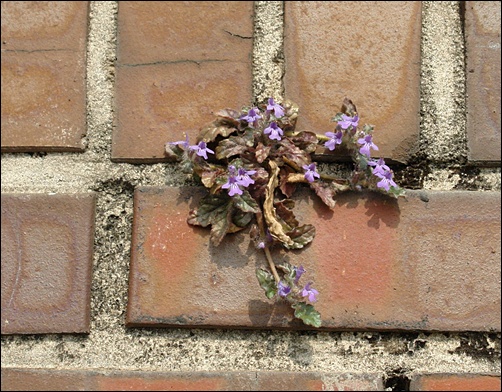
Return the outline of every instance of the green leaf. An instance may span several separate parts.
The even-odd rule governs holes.
[[[212,223],[215,216],[219,214],[223,211],[227,209],[230,201],[229,197],[222,195],[217,195],[209,194],[204,197],[201,200],[198,207],[190,211],[188,221],[189,224],[205,227]]]
[[[395,187],[391,186],[388,192],[388,193],[396,198],[401,197],[405,197],[405,190],[399,187]]]
[[[250,223],[254,216],[254,213],[250,212],[244,212],[240,210],[235,210],[234,214],[232,218],[232,222],[237,226],[241,228],[245,228]]]
[[[304,322],[304,324],[313,326],[317,328],[321,326],[321,317],[320,313],[316,311],[314,307],[310,304],[307,304],[303,302],[299,302],[291,306],[295,309],[294,316],[300,319]]]
[[[337,113],[333,118],[332,116],[331,121],[334,122],[338,122],[342,120],[342,115],[345,113]]]
[[[260,208],[258,204],[251,196],[247,190],[243,190],[243,194],[241,195],[236,195],[232,198],[235,206],[242,211],[245,212],[257,213],[260,212]]]
[[[293,241],[293,245],[284,244],[287,249],[300,249],[310,243],[314,239],[316,232],[314,225],[306,224],[301,226],[295,227],[290,231],[286,233]]]
[[[260,286],[264,289],[266,297],[269,299],[273,298],[277,292],[277,286],[274,278],[272,274],[267,271],[257,267],[256,271],[256,275],[259,282]]]
[[[199,207],[191,211],[187,220],[188,223],[192,225],[198,225],[204,227],[211,225],[211,241],[216,246],[218,245],[230,229],[233,206],[230,198],[226,195],[222,195],[208,194],[199,202]]]
[[[223,209],[214,214],[211,223],[211,234],[210,238],[213,245],[218,246],[221,242],[227,233],[231,232],[232,230],[231,220],[232,216],[232,205],[229,201]]]

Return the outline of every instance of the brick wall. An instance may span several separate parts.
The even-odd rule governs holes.
[[[2,196],[2,390],[500,390],[500,2],[64,2],[2,2],[2,97],[1,104]],[[164,144],[187,132],[192,139],[218,108],[237,108],[270,96],[292,99],[301,106],[297,128],[326,132],[345,95],[356,101],[362,121],[374,124],[380,151],[396,173],[396,179],[407,191],[406,199],[392,200],[369,192],[340,194],[334,211],[326,208],[305,188],[294,194],[298,219],[315,225],[318,233],[311,246],[295,252],[275,251],[274,256],[305,266],[321,293],[317,306],[324,324],[319,331],[295,321],[288,307],[266,300],[253,272],[265,259],[251,250],[248,233],[231,235],[217,249],[209,245],[209,232],[186,224],[187,212],[205,191],[186,179],[176,164],[165,161]],[[318,159],[326,170],[350,171],[343,159],[320,151]]]

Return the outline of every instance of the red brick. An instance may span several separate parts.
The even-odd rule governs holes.
[[[1,281],[1,334],[63,333],[88,333],[90,326],[90,286],[92,266],[95,196],[91,194],[57,194],[53,195],[41,194],[2,194],[1,199],[2,208]]]
[[[501,379],[500,375],[468,374],[427,374],[417,376],[411,380],[410,387],[410,391],[501,391]]]
[[[324,391],[328,390],[341,391],[379,391],[383,390],[382,376],[378,374],[366,373],[361,374],[343,373],[294,372],[282,372],[275,371],[271,372],[257,372],[258,386],[256,390],[269,391],[279,390],[286,391]]]
[[[381,375],[370,373],[355,374],[347,373],[262,371],[256,372],[251,371],[209,372],[200,371],[188,372],[169,372],[83,370],[35,369],[2,368],[1,389],[6,391],[11,390],[78,390],[100,391],[113,390],[119,391],[128,390],[150,390],[203,391],[208,390],[219,391],[246,391],[301,390],[305,391],[338,390],[348,391],[353,390],[383,390]]]
[[[1,372],[1,391],[83,391],[94,390],[92,381],[89,372],[69,371],[49,369],[34,369],[6,368],[2,367]]]
[[[165,142],[184,140],[183,132],[187,132],[194,142],[199,129],[212,120],[216,111],[227,107],[236,108],[249,104],[252,98],[252,73],[251,69],[253,22],[253,2],[131,2],[125,1],[119,3],[116,91],[116,127],[113,134],[112,157],[113,161],[138,162],[156,162],[165,160],[164,149]]]
[[[356,105],[361,119],[360,124],[375,124],[375,142],[379,147],[381,156],[397,161],[406,162],[410,156],[411,150],[418,143],[419,125],[420,38],[421,34],[421,1],[398,1],[382,4],[374,2],[333,2],[311,1],[306,2],[285,2],[285,29],[284,44],[286,69],[285,78],[286,97],[296,102],[301,107],[297,128],[322,133],[333,130],[335,124],[329,120],[339,111],[344,97],[349,97]],[[388,16],[392,15],[392,23],[388,23]]]
[[[60,151],[83,151],[82,138],[85,134],[86,122],[85,60],[86,50],[88,2],[53,1],[45,2],[2,2],[2,51],[1,123],[2,127],[1,142],[1,152]]]
[[[318,232],[311,246],[301,251],[274,251],[276,260],[284,259],[295,265],[304,265],[321,294],[316,307],[322,315],[323,327],[330,330],[367,329],[385,330],[500,331],[500,260],[500,193],[450,192],[431,192],[427,195],[417,191],[409,191],[408,198],[397,201],[374,193],[349,193],[340,195],[334,211],[328,210],[311,192],[298,192],[295,211],[299,221],[314,224]],[[266,264],[264,257],[255,251],[246,233],[230,234],[217,249],[209,245],[209,229],[189,226],[186,222],[188,212],[205,191],[201,188],[167,188],[143,187],[135,191],[134,216],[128,306],[126,321],[128,326],[202,326],[260,328],[306,328],[301,322],[293,319],[290,307],[266,299],[255,278],[255,268]]]
[[[108,391],[123,391],[127,390],[144,391],[214,391],[237,390],[253,390],[252,388],[248,388],[254,381],[253,373],[248,372],[160,372],[114,372],[108,375],[103,375],[96,378],[97,384],[97,390]]]
[[[467,128],[469,152],[469,160],[476,161],[500,162],[501,158],[500,146],[501,142],[501,42],[500,34],[501,30],[501,2],[466,1],[465,15],[466,54],[467,58]]]

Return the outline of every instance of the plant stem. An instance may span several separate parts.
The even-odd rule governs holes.
[[[280,280],[280,278],[276,269],[275,264],[271,256],[270,251],[267,246],[266,248],[265,246],[264,251],[270,268],[275,279],[278,284]]]
[[[271,271],[277,283],[279,283],[280,279],[276,269],[275,264],[270,253],[270,251],[267,246],[266,244],[264,249],[263,247],[265,255],[269,265]],[[255,214],[258,225],[260,231],[260,235],[263,239],[264,238],[266,237],[265,228],[264,230],[263,216],[261,212]]]

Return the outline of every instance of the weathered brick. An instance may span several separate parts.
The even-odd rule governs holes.
[[[1,389],[6,391],[11,390],[97,390],[101,391],[112,390],[120,391],[127,390],[145,390],[210,391],[247,391],[300,390],[306,391],[329,390],[383,390],[381,375],[370,373],[339,373],[317,372],[246,371],[214,372],[203,371],[183,372],[129,371],[113,370],[109,371],[91,370],[26,369],[12,368],[2,368]]]
[[[501,2],[466,1],[465,24],[467,67],[467,128],[469,152],[469,159],[475,161],[500,162],[501,158],[501,61]]]
[[[285,27],[284,44],[286,71],[285,76],[285,87],[286,97],[296,102],[301,107],[297,128],[322,133],[333,130],[335,124],[329,120],[339,111],[344,97],[349,97],[356,105],[361,119],[360,124],[369,123],[375,125],[375,131],[378,135],[379,154],[392,160],[406,162],[418,141],[419,127],[419,104],[421,1],[396,1],[383,4],[374,2],[331,2],[312,1],[308,2],[285,2]],[[388,23],[388,16],[392,15],[393,23]]]
[[[216,111],[227,107],[239,108],[252,100],[252,75],[251,66],[253,23],[253,2],[133,2],[124,1],[119,4],[115,116],[116,127],[113,134],[112,157],[113,161],[142,162],[156,162],[165,160],[164,149],[165,142],[184,140],[183,131],[194,141],[199,129],[212,120]]]
[[[284,391],[321,391],[331,390],[338,391],[379,391],[383,390],[382,376],[375,373],[364,373],[360,374],[354,373],[332,373],[310,372],[281,372],[275,371],[273,372],[258,372],[257,377],[258,385],[256,390],[267,391],[281,390]]]
[[[301,191],[294,197],[296,204],[295,212],[299,221],[316,225],[316,237],[310,246],[300,251],[274,250],[275,260],[284,259],[295,265],[304,265],[320,294],[316,307],[322,315],[323,327],[330,330],[367,329],[385,330],[500,331],[500,193],[448,192],[429,192],[410,191],[406,199],[395,200],[373,193],[349,193],[340,195],[334,211],[329,210],[311,192]],[[293,319],[291,309],[286,305],[267,300],[255,277],[255,267],[266,265],[265,258],[253,248],[246,233],[237,233],[226,237],[220,246],[215,248],[209,244],[209,229],[190,226],[186,223],[188,212],[206,190],[200,188],[140,187],[135,192],[134,216],[128,308],[126,320],[127,326],[201,326],[261,328],[306,328],[300,321]]]
[[[95,390],[89,372],[72,371],[68,370],[42,369],[34,369],[6,368],[2,367],[1,372],[1,391],[84,391]]]
[[[95,198],[94,194],[2,194],[1,199],[2,218],[1,249],[1,334],[62,333],[88,333],[90,326],[90,286],[92,266]]]
[[[2,77],[1,90],[1,152],[60,151],[83,151],[84,147],[82,141],[86,128],[85,54],[86,50],[88,2],[55,1],[43,2],[2,2],[2,47],[1,70]]]
[[[255,375],[251,372],[144,372],[113,372],[113,373],[96,377],[96,382],[97,390],[107,391],[126,390],[144,390],[155,391],[164,390],[187,391],[215,391],[238,390],[254,390],[248,387],[253,386]]]
[[[427,374],[414,377],[410,383],[410,391],[501,391],[501,376],[492,374],[488,375],[484,374]]]

